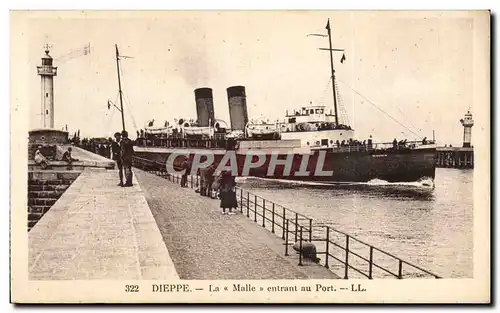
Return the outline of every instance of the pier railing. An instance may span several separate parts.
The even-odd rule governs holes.
[[[305,243],[313,243],[316,247],[316,253],[321,259],[319,263],[344,279],[355,278],[395,278],[399,279],[408,278],[441,278],[441,277],[423,268],[363,241],[331,226],[315,223],[313,219],[241,188],[236,186],[236,192],[239,211],[250,219],[267,229],[277,236],[284,240],[284,255],[288,256],[293,253],[298,254],[298,265],[303,266],[312,261],[304,258],[302,253],[298,253],[293,247],[295,244],[300,252]],[[134,157],[134,166],[145,169],[149,172],[175,183],[180,183],[182,179],[181,175],[168,173],[164,165],[150,160]],[[200,178],[196,175],[187,176],[186,185],[194,189],[200,187]]]

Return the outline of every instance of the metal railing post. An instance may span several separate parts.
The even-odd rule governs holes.
[[[257,197],[258,196],[254,195],[254,222],[257,222]]]
[[[288,232],[289,222],[290,221],[286,220],[286,226],[284,227],[284,231],[286,227],[285,236],[285,256],[286,256],[290,255],[288,253]]]
[[[326,226],[326,245],[325,249],[326,251],[325,256],[326,254],[325,261],[325,267],[328,268],[329,268],[329,264],[328,260],[329,256],[329,232],[330,234],[329,226]]]
[[[399,259],[399,264],[398,275],[398,279],[402,279],[403,278],[402,275],[402,265],[403,263],[401,259]]]
[[[349,260],[349,235],[346,235],[346,240],[345,257],[345,270],[344,279],[348,279]]]
[[[302,266],[302,238],[303,228],[301,225],[300,230],[299,247],[299,264],[297,265]]]
[[[247,192],[247,200],[246,198],[247,202],[247,206],[246,204],[247,210],[247,218],[249,218],[249,192]]]
[[[297,242],[298,238],[298,213],[295,213],[295,225],[294,229],[295,233],[295,242]]]
[[[373,263],[373,246],[370,246],[370,250],[368,251],[370,251],[369,260],[369,271],[368,278],[371,279],[372,279]]]
[[[240,189],[240,213],[243,213],[243,189]]]
[[[285,217],[286,211],[284,207],[283,208],[283,214],[282,219],[283,223],[282,230],[282,239],[285,239],[285,222],[286,218]]]
[[[271,230],[274,235],[275,231],[275,205],[273,201],[272,206],[272,227],[271,225],[272,229]]]
[[[262,227],[266,228],[265,227],[265,210],[266,212],[265,204],[266,200],[264,198],[263,201],[263,207],[262,222]]]
[[[312,218],[310,218],[309,221],[309,242],[313,241],[312,240]]]

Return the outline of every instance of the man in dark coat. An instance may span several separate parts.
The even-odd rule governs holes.
[[[183,161],[181,166],[184,171],[184,172],[181,178],[181,187],[187,187],[187,184],[188,176],[191,170],[191,164],[188,158],[186,156]]]
[[[120,144],[120,148],[122,164],[125,174],[125,179],[126,181],[123,187],[127,187],[132,186],[132,178],[133,176],[131,168],[132,166],[132,159],[134,152],[133,146],[133,142],[128,138],[128,132],[124,130],[121,134],[122,138]]]
[[[120,182],[119,182],[118,186],[123,186],[123,169],[121,157],[121,146],[120,148],[121,134],[118,132],[114,133],[115,141],[112,141],[111,146],[112,160],[116,161],[117,168],[119,172],[119,178]]]

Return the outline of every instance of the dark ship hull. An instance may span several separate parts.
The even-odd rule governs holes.
[[[435,147],[428,147],[416,149],[388,149],[382,150],[341,152],[330,150],[321,153],[317,151],[310,154],[295,154],[288,156],[291,161],[289,167],[282,164],[275,165],[274,172],[270,165],[272,154],[262,151],[265,161],[261,166],[254,167],[256,160],[254,155],[252,162],[247,161],[247,169],[245,173],[245,160],[247,156],[246,152],[215,149],[144,147],[136,146],[135,155],[138,160],[148,160],[147,164],[157,169],[166,167],[168,162],[173,162],[174,169],[180,169],[183,158],[180,154],[188,155],[191,161],[195,154],[205,155],[209,153],[214,154],[214,163],[218,164],[223,160],[230,159],[237,164],[232,168],[237,170],[238,176],[248,176],[301,181],[313,181],[329,183],[366,182],[377,179],[389,182],[414,182],[426,179],[434,179],[435,175],[436,153]],[[287,159],[287,152],[278,153],[278,161]],[[177,157],[168,159],[175,150]],[[205,156],[201,156],[201,162],[206,161]],[[232,165],[228,161],[227,166]],[[235,156],[231,159],[230,154]],[[146,165],[143,161],[141,165]]]

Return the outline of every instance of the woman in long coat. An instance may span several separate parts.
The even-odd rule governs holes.
[[[238,205],[236,197],[236,193],[234,189],[236,185],[235,181],[235,177],[232,175],[230,171],[225,171],[220,174],[222,175],[220,185],[220,197],[221,199],[220,206],[223,210],[222,214],[226,214],[226,209],[229,209],[229,215],[236,214],[232,210],[233,208],[236,209]]]

